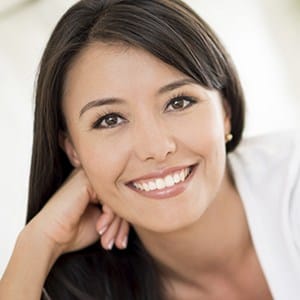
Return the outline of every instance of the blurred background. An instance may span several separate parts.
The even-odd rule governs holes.
[[[215,30],[231,54],[239,72],[246,96],[248,117],[245,136],[292,128],[300,128],[300,79],[298,73],[300,69],[300,0],[205,0],[186,0]],[[24,223],[25,218],[32,135],[34,81],[40,58],[48,38],[55,24],[66,9],[76,1],[69,0],[0,0],[0,146],[0,277],[3,272],[13,248],[16,238]]]

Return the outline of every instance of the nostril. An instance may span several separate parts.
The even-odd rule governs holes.
[[[144,161],[148,160],[163,161],[169,156],[176,151],[177,146],[176,145],[175,140],[172,136],[160,122],[159,120],[152,120],[148,118],[142,123],[136,124],[133,133],[134,149],[136,153],[140,160]]]

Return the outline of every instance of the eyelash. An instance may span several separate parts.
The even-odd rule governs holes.
[[[115,111],[107,111],[98,115],[97,120],[92,124],[92,128],[95,129],[111,129],[116,127],[120,125],[120,123],[118,123],[115,125],[109,125],[105,126],[101,125],[102,122],[106,120],[107,121],[109,117],[120,118],[124,120],[121,123],[122,125],[124,121],[127,122],[127,120],[123,117],[122,113]],[[178,94],[175,96],[171,97],[171,98],[167,103],[165,107],[165,111],[168,111],[168,107],[175,103],[177,101],[186,101],[189,103],[185,103],[186,105],[182,108],[173,109],[168,112],[171,112],[182,111],[192,106],[198,102],[195,97],[184,95],[186,94]]]

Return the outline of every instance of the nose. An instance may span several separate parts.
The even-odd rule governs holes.
[[[176,151],[176,144],[175,140],[170,131],[164,126],[163,121],[155,119],[155,118],[148,115],[147,118],[135,125],[133,136],[134,143],[134,150],[136,155],[139,159],[143,161],[150,160],[154,160],[158,162],[164,161],[168,156]]]

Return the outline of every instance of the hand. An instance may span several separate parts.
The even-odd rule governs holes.
[[[28,225],[35,228],[45,236],[52,246],[59,250],[60,254],[81,249],[88,246],[97,241],[100,237],[102,246],[106,249],[111,249],[114,244],[121,249],[126,248],[129,226],[127,222],[114,214],[112,210],[107,205],[103,205],[102,210],[98,207],[99,201],[89,182],[85,173],[82,169],[76,169],[71,174],[66,181],[56,193],[51,198],[44,207]]]
[[[105,204],[102,207],[102,213],[99,218],[96,226],[97,230],[101,237],[101,241],[102,247],[106,249],[111,250],[114,244],[115,244],[117,248],[121,249],[125,249],[127,246],[128,237],[129,229],[129,225],[127,221],[115,215],[111,208]]]

